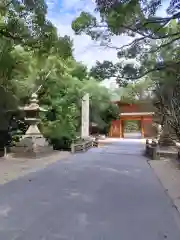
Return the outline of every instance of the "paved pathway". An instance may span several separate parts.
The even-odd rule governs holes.
[[[180,217],[166,193],[144,158],[141,154],[143,149],[142,143],[134,142],[128,142],[127,140],[117,143],[115,142],[108,146],[98,149],[91,150],[85,154],[80,154],[73,156],[69,161],[60,161],[53,164],[42,170],[6,184],[0,187],[0,239],[5,240],[159,240],[163,239],[176,240],[180,240]]]

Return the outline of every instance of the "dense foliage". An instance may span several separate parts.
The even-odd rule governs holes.
[[[78,18],[73,21],[72,26],[76,34],[86,33],[91,36],[94,40],[98,41],[104,46],[117,49],[117,54],[120,60],[118,64],[112,65],[109,63],[105,62],[101,64],[97,63],[98,69],[107,67],[113,72],[111,73],[118,75],[118,80],[125,79],[139,78],[150,72],[162,70],[166,68],[171,68],[172,62],[170,61],[164,61],[162,62],[159,56],[162,48],[168,49],[178,42],[180,38],[179,24],[177,23],[180,16],[179,7],[171,0],[167,10],[168,15],[165,17],[158,17],[156,13],[160,9],[164,2],[160,0],[154,0],[150,1],[138,0],[120,1],[96,0],[96,9],[99,13],[100,17],[94,17],[98,15],[94,15],[83,11]],[[128,36],[127,40],[128,44],[121,46],[113,46],[111,43],[111,38],[115,35],[119,35]],[[124,58],[125,59],[132,59],[142,64],[134,66],[133,62],[124,63]],[[150,56],[153,52],[157,57],[155,61],[152,61]],[[172,63],[176,65],[179,65],[180,61],[176,57]],[[123,61],[121,61],[122,57]]]
[[[0,149],[14,140],[18,140],[17,134],[22,135],[26,130],[28,126],[24,120],[24,116],[22,112],[18,110],[19,105],[27,104],[32,93],[37,92],[40,103],[47,110],[46,114],[42,113],[41,118],[40,127],[50,143],[56,148],[68,148],[71,141],[79,135],[81,120],[81,99],[84,93],[88,92],[90,95],[91,114],[90,115],[91,121],[95,122],[103,128],[107,127],[112,118],[116,117],[117,111],[116,107],[110,103],[110,94],[107,89],[101,86],[94,78],[90,77],[87,68],[73,58],[73,43],[69,37],[59,37],[56,29],[53,25],[46,17],[46,13],[47,9],[44,1],[11,1],[5,0],[0,2],[0,43],[0,86],[1,84],[0,92],[1,96],[0,107]]]

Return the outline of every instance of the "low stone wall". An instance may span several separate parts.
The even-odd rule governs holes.
[[[77,143],[72,143],[71,146],[71,153],[76,153],[85,152],[91,148],[94,147],[98,147],[98,140],[96,139],[94,140],[85,140],[81,142]]]
[[[175,141],[174,141],[177,151],[177,160],[180,164],[180,143]]]
[[[157,139],[151,140],[147,139],[149,140],[146,140],[146,144],[145,155],[152,160],[158,160],[166,158],[173,159],[177,159],[178,157],[178,151],[180,157],[180,145],[178,150],[178,147],[169,146],[167,147],[159,145],[158,141]],[[180,158],[179,156],[179,160],[180,162]]]
[[[99,144],[98,140],[94,140],[92,144],[93,147],[98,147],[99,145]]]
[[[43,146],[45,147],[40,146],[36,146],[36,148],[32,148],[19,146],[17,147],[12,147],[10,152],[12,156],[12,157],[17,158],[35,158],[42,157],[52,154],[54,151],[52,146]]]

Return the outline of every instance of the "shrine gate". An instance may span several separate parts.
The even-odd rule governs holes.
[[[124,122],[128,120],[135,120],[140,122],[140,126],[141,136],[143,138],[147,137],[151,137],[153,136],[153,132],[152,121],[154,113],[152,104],[148,102],[143,102],[134,104],[124,103],[120,101],[115,103],[119,106],[120,113],[119,115],[119,119],[112,121],[112,122],[109,133],[109,137],[118,138],[123,138],[124,136]]]

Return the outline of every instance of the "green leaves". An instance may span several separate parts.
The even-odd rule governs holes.
[[[91,15],[91,14],[86,12],[82,12],[78,18],[72,22],[72,28],[75,32],[77,34],[82,34],[80,33],[84,32],[88,33],[87,32],[89,29],[89,27],[95,27],[96,25],[96,18]]]
[[[111,103],[111,95],[110,91],[106,88],[100,85],[99,84],[99,83],[94,80],[89,80],[85,85],[83,88],[84,91],[89,93],[90,95],[90,123],[96,123],[102,134],[107,134],[108,130],[109,130],[109,126],[112,120],[117,118],[119,112],[118,108],[115,104]]]
[[[101,63],[100,62],[96,62],[96,64],[90,71],[90,75],[99,80],[100,81],[107,79],[111,79],[112,78],[116,80],[117,84],[121,87],[125,87],[127,84],[135,79],[139,73],[139,68],[134,66],[134,63],[127,62],[121,63],[121,62],[114,64],[112,62],[108,61],[105,61]]]
[[[94,15],[82,12],[78,18],[72,22],[72,27],[76,34],[87,34],[94,40],[96,40],[102,44],[100,45],[109,48],[116,49],[120,61],[119,65],[110,63],[108,63],[108,69],[105,68],[108,62],[98,63],[92,69],[91,73],[99,79],[103,79],[107,77],[112,77],[116,75],[117,82],[121,84],[123,81],[119,78],[128,78],[135,79],[140,78],[153,71],[163,71],[167,66],[170,67],[168,62],[162,61],[160,67],[159,62],[163,50],[173,52],[172,57],[173,61],[179,59],[174,57],[174,50],[179,43],[180,35],[180,31],[178,21],[180,14],[178,13],[171,16],[162,17],[156,16],[157,10],[161,7],[163,0],[155,0],[147,1],[141,0],[117,1],[113,0],[109,1],[105,0],[96,0],[96,12]],[[113,35],[118,35],[132,37],[129,40],[129,44],[125,44],[124,46],[113,46],[111,39]],[[141,67],[134,66],[121,62],[125,59],[133,59],[133,61],[138,63]],[[99,11],[100,17],[95,18],[96,15]]]
[[[111,77],[115,77],[115,75],[117,72],[116,66],[114,65],[113,64],[113,63],[109,61],[105,61],[102,63],[101,63],[98,61],[97,61],[95,66],[91,68],[90,73],[91,76],[100,81],[111,78]]]
[[[41,54],[46,54],[52,49],[57,53],[67,58],[67,54],[68,56],[72,56],[72,44],[67,37],[65,38],[59,38],[57,34],[57,30],[50,21],[46,19],[47,8],[46,4],[44,0],[26,0],[22,1],[18,0],[4,0],[0,6],[1,13],[0,26],[0,36],[4,38],[12,41],[12,44],[19,44],[25,47],[29,50],[29,48],[32,49]],[[63,49],[66,51],[60,51],[60,45],[64,44]]]

